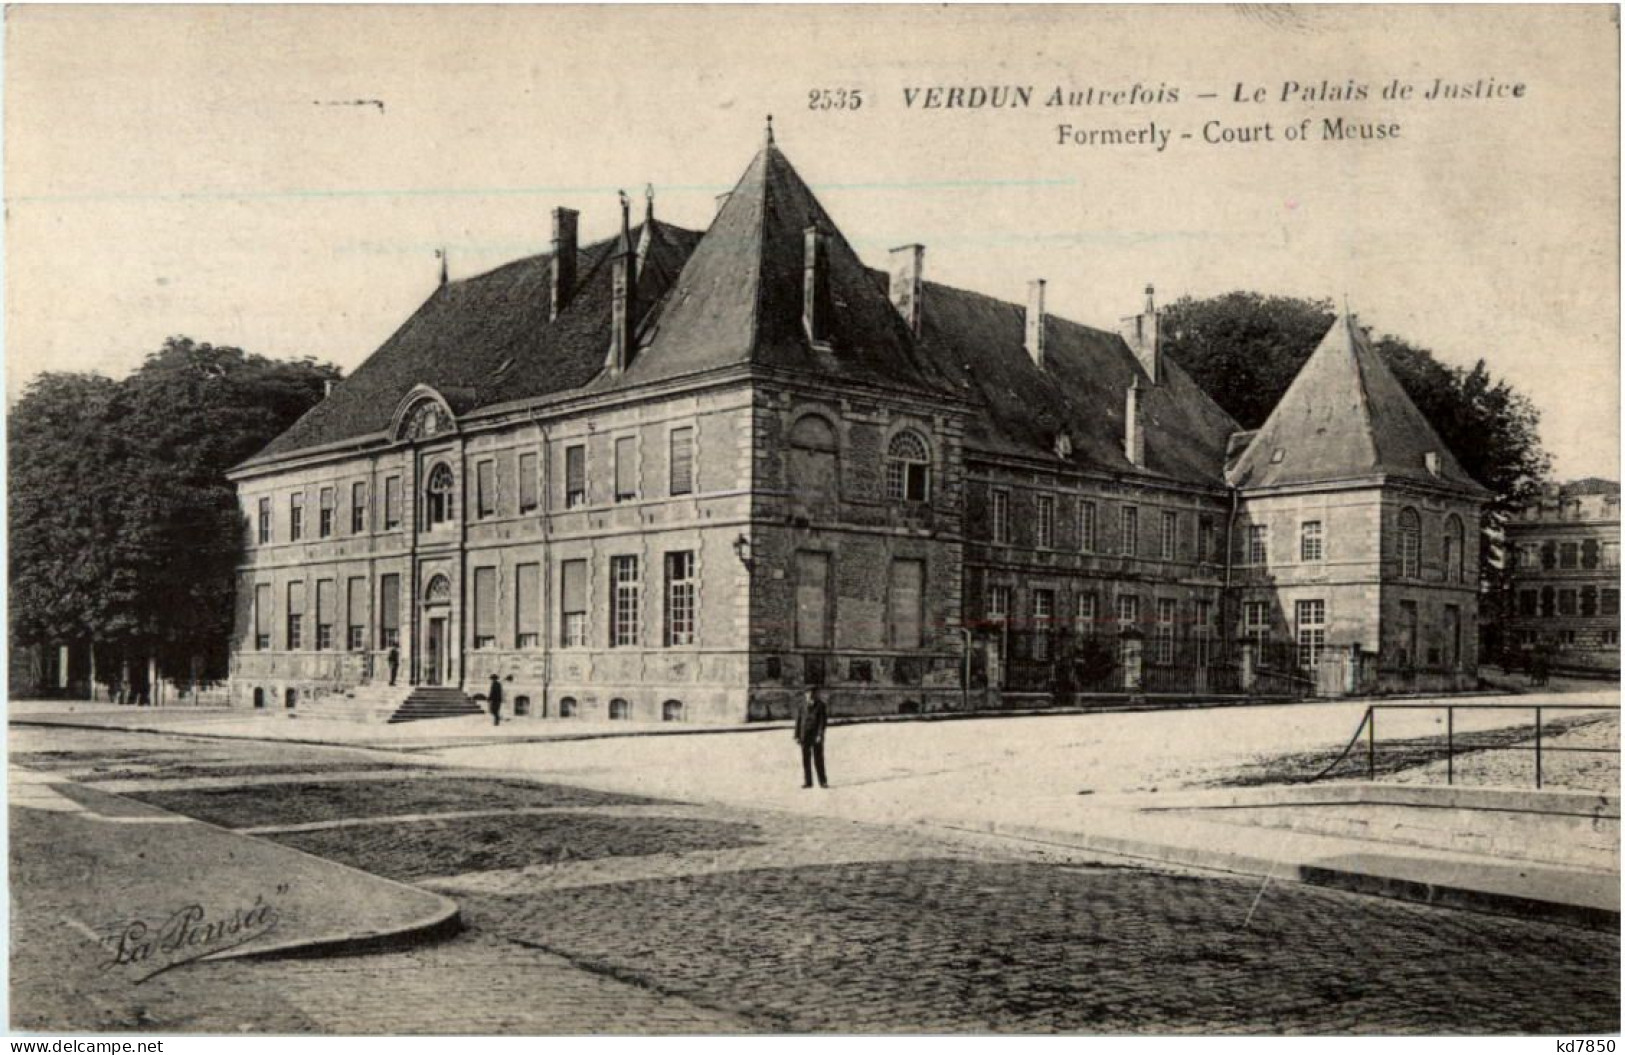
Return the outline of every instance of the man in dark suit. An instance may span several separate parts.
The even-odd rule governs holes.
[[[491,682],[487,696],[490,711],[494,725],[500,725],[501,710],[504,699],[504,690],[498,675],[492,673]]]
[[[796,713],[795,738],[801,748],[804,773],[804,788],[812,788],[815,767],[819,786],[824,788],[828,787],[825,769],[824,740],[828,722],[828,710],[822,689],[815,687],[808,690]]]

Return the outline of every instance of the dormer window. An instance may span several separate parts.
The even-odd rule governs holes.
[[[449,466],[443,462],[438,464],[431,470],[425,493],[425,511],[427,527],[432,528],[451,521],[454,514],[454,478]]]
[[[928,449],[923,439],[913,431],[903,431],[893,437],[888,448],[887,477],[888,497],[895,500],[923,502],[928,501],[928,490],[930,458]]]

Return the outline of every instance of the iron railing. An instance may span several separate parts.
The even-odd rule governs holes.
[[[1454,785],[1455,758],[1458,753],[1454,714],[1457,710],[1531,712],[1534,718],[1533,743],[1522,742],[1502,744],[1466,744],[1461,751],[1533,751],[1535,786],[1538,790],[1544,783],[1544,756],[1553,752],[1619,755],[1619,744],[1611,747],[1562,746],[1543,743],[1543,727],[1545,714],[1552,711],[1599,712],[1619,712],[1619,706],[1572,704],[1449,703],[1411,703],[1376,703],[1366,706],[1361,722],[1343,750],[1331,764],[1308,781],[1312,783],[1325,778],[1347,759],[1361,741],[1365,741],[1367,779],[1375,780],[1377,765],[1377,714],[1378,710],[1397,711],[1445,711],[1446,725],[1444,756],[1446,764],[1447,785]]]

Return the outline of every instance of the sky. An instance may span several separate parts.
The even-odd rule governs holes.
[[[1618,28],[1609,7],[1021,8],[10,7],[5,14],[5,348],[9,402],[42,370],[93,370],[121,377],[173,333],[276,357],[314,356],[353,370],[434,290],[444,247],[453,279],[548,249],[552,207],[578,208],[586,241],[613,233],[617,190],[653,186],[662,219],[700,229],[758,149],[771,112],[778,142],[860,254],[879,267],[897,244],[925,243],[927,278],[1021,302],[1030,279],[1045,278],[1050,311],[1101,327],[1138,310],[1149,281],[1162,301],[1241,289],[1346,300],[1366,324],[1429,348],[1448,364],[1483,360],[1535,402],[1558,478],[1619,474]],[[1027,86],[1034,98],[1027,108],[924,108],[929,87]],[[1452,85],[1523,86],[1521,97],[1418,99],[1439,78]],[[1333,119],[1398,128],[1382,140],[1327,140],[1322,126]],[[1044,107],[1054,88],[1116,96],[1110,104]],[[1409,100],[1382,97],[1394,81],[1414,87]],[[1101,146],[1102,135],[1149,139]]]

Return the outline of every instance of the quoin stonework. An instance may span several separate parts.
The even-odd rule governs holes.
[[[862,262],[769,133],[764,143],[705,231],[682,230],[622,195],[617,236],[583,245],[575,210],[553,209],[549,252],[439,287],[382,347],[280,438],[234,471],[250,541],[239,577],[231,694],[237,706],[397,712],[413,696],[477,694],[498,674],[515,718],[725,721],[784,717],[807,685],[827,685],[836,715],[1035,705],[1096,695],[1362,692],[1458,688],[1475,680],[1481,487],[1468,477],[1380,360],[1353,315],[1338,318],[1263,428],[1245,433],[1164,353],[1154,292],[1110,331],[1048,313],[1044,278],[1012,280],[1021,302],[928,282],[924,246],[899,246],[879,268]]]

